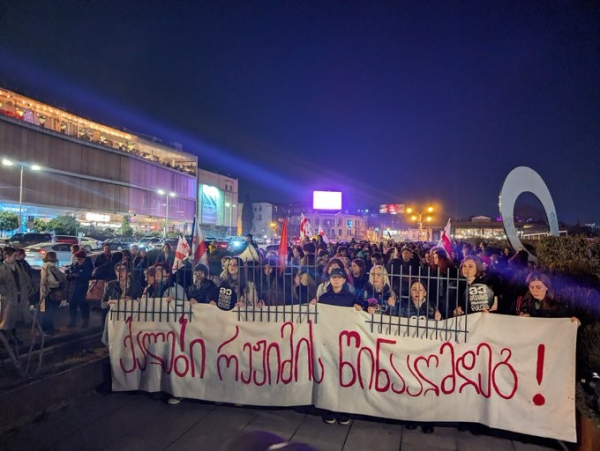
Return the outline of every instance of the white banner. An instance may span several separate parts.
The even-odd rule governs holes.
[[[227,312],[210,305],[197,304],[192,307],[192,314],[161,321],[146,321],[152,314],[110,315],[107,321],[114,390],[167,391],[175,396],[222,402],[270,406],[314,405],[328,410],[404,420],[425,421],[479,422],[494,428],[576,442],[575,419],[575,347],[577,326],[568,319],[537,319],[488,314],[472,314],[454,321],[403,320],[399,329],[398,318],[384,316],[385,325],[371,324],[371,316],[353,309],[319,305],[317,315],[304,310],[302,315],[285,308],[269,312],[249,313],[248,322],[237,311]]]

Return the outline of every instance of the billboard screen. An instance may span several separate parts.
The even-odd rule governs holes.
[[[313,191],[313,209],[318,210],[342,210],[342,192],[322,191]]]
[[[403,204],[382,204],[384,205],[380,205],[380,209],[379,210],[380,214],[404,214],[405,210],[405,205]]]

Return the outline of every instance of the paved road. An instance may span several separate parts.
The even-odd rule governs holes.
[[[219,450],[223,443],[245,432],[256,430],[270,431],[292,442],[306,443],[323,451],[337,450],[350,451],[375,451],[458,450],[462,451],[491,450],[532,451],[536,450],[563,449],[558,442],[514,435],[498,431],[476,436],[468,432],[460,432],[454,427],[436,427],[434,434],[426,435],[419,430],[408,430],[398,423],[364,418],[353,420],[350,425],[326,425],[312,408],[300,409],[238,407],[186,400],[177,405],[169,405],[163,400],[155,400],[144,393],[115,393],[108,395],[92,393],[67,407],[47,414],[36,421],[0,437],[0,449],[4,451],[73,450],[151,451],[156,450],[181,451]]]

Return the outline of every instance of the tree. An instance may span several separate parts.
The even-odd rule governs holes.
[[[76,235],[77,229],[81,227],[78,222],[74,217],[66,215],[62,215],[64,216],[59,216],[49,221],[47,229],[54,230],[57,234]]]
[[[32,229],[38,232],[43,232],[48,230],[52,230],[49,227],[49,222],[43,220],[39,218],[35,218],[33,222],[33,224]]]
[[[130,216],[128,215],[124,215],[122,221],[120,232],[123,237],[129,237],[133,236],[134,231],[131,225]]]
[[[19,219],[17,215],[11,212],[1,211],[0,214],[0,231],[10,231],[16,229],[19,225]]]
[[[243,208],[242,213],[242,224],[243,234],[248,234],[252,228],[254,216],[252,202],[250,198],[249,194],[246,194],[244,198]]]

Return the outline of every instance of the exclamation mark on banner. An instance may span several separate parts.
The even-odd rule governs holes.
[[[545,345],[541,344],[538,346],[537,361],[537,365],[536,378],[538,385],[541,385],[543,377]],[[545,397],[539,393],[533,396],[533,403],[537,406],[541,406],[545,404]]]

